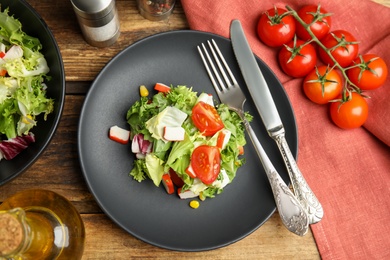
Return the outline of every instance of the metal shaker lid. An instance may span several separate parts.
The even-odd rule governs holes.
[[[114,7],[115,5],[115,1],[113,0],[71,0],[71,2],[77,15],[86,19],[99,19],[104,17],[110,13]]]

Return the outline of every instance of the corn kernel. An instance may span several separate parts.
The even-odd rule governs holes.
[[[194,200],[192,200],[189,205],[191,205],[189,206],[195,209],[199,207],[200,203],[198,201]]]
[[[203,192],[200,192],[199,197],[200,200],[203,201],[206,199],[205,194],[204,196]]]
[[[28,115],[22,118],[22,122],[26,124],[30,124],[31,122],[27,119],[32,119],[32,116],[30,115]]]
[[[145,86],[146,85],[141,85],[140,88],[140,96],[145,97],[149,95],[149,91],[148,90]]]

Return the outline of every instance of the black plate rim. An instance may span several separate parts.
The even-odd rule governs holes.
[[[51,44],[54,48],[54,50],[58,56],[58,64],[60,73],[61,83],[60,81],[62,87],[59,95],[60,99],[55,99],[55,106],[53,114],[55,114],[51,128],[49,131],[50,134],[43,140],[38,152],[30,159],[28,163],[19,168],[16,172],[3,179],[0,180],[0,186],[5,184],[18,177],[34,164],[38,159],[44,152],[50,143],[53,138],[55,134],[59,124],[62,116],[65,103],[66,84],[65,77],[64,65],[60,49],[54,35],[47,24],[41,16],[30,4],[23,0],[11,0],[15,2],[11,4],[16,6],[16,5],[20,4],[24,6],[29,12],[33,14],[42,27],[45,28],[45,31],[48,35],[51,41]],[[5,6],[4,7],[2,2],[1,5],[1,10],[4,10]],[[41,42],[43,46],[43,49],[45,49],[44,43]],[[11,15],[16,15],[8,13]],[[22,24],[22,25],[24,29],[24,25]]]

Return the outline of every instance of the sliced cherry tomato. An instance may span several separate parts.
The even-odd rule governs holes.
[[[340,101],[336,102],[332,102],[330,106],[330,115],[332,120],[337,126],[341,128],[346,129],[358,128],[364,124],[368,116],[368,105],[364,97],[359,94],[355,92],[352,92],[351,95],[347,96],[345,101],[341,101],[341,96],[339,97]]]
[[[4,52],[0,52],[0,58],[2,58],[6,55],[5,54]]]
[[[313,70],[305,77],[303,85],[304,92],[309,99],[314,102],[318,104],[325,104],[339,96],[342,90],[342,80],[340,76],[336,70],[332,69],[327,66],[320,66]]]
[[[280,49],[278,57],[279,63],[282,69],[287,75],[298,78],[306,76],[309,72],[313,70],[315,66],[317,61],[317,57],[315,48],[310,44],[298,39],[294,39],[294,40],[285,45]]]
[[[213,135],[220,130],[224,128],[224,125],[216,109],[212,106],[202,101],[200,101],[193,107],[192,112],[192,117],[191,117],[195,125],[204,136],[211,136]]]
[[[329,49],[333,57],[342,67],[346,67],[350,65],[355,58],[357,57],[358,53],[359,47],[358,43],[353,35],[347,31],[343,30],[336,30],[326,35],[321,41],[324,46]],[[333,67],[334,63],[330,56],[320,47],[319,52],[320,59],[326,64],[332,65]]]
[[[331,18],[329,13],[323,8],[319,6],[313,5],[306,5],[301,8],[297,13],[300,18],[307,24],[311,24],[310,29],[315,36],[320,40],[329,33],[331,26]],[[305,28],[296,20],[296,33],[299,38],[305,41],[311,40],[312,38]]]
[[[386,80],[388,73],[388,69],[386,64],[384,60],[376,55],[372,54],[364,54],[366,55],[360,56],[353,61],[353,64],[359,66],[351,68],[347,71],[347,75],[352,82],[362,90],[370,90],[378,88],[384,84]]]
[[[216,179],[220,171],[220,150],[216,146],[202,145],[195,148],[191,156],[191,165],[196,175],[204,184],[209,185],[213,183]]]
[[[257,34],[261,41],[267,45],[271,47],[278,47],[283,45],[287,43],[293,39],[295,32],[295,22],[293,17],[284,9],[275,7],[275,8],[267,10],[266,12],[261,15],[257,25]]]

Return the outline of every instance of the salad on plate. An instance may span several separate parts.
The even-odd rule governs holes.
[[[45,58],[41,52],[42,46],[38,38],[27,35],[22,29],[22,24],[16,19],[8,14],[8,7],[2,12],[0,12],[0,159],[11,160],[31,143],[35,141],[35,137],[31,130],[37,123],[37,117],[42,114],[44,120],[53,111],[54,103],[52,99],[46,97],[46,86],[45,81],[50,79],[48,75],[49,69]]]
[[[169,194],[177,193],[181,199],[198,197],[202,200],[215,197],[215,195],[220,194],[227,185],[232,182],[236,175],[237,169],[245,163],[244,153],[245,137],[244,127],[240,118],[235,112],[229,110],[227,105],[222,103],[215,105],[213,95],[206,93],[199,94],[191,88],[181,85],[175,87],[157,83],[154,88],[158,92],[151,97],[143,85],[140,90],[141,98],[134,103],[127,112],[127,121],[130,127],[129,131],[113,126],[110,130],[110,138],[123,143],[131,139],[131,150],[135,155],[134,166],[130,173],[134,180],[140,182],[149,178],[157,187],[162,183]],[[250,115],[246,114],[247,120],[253,119]]]

